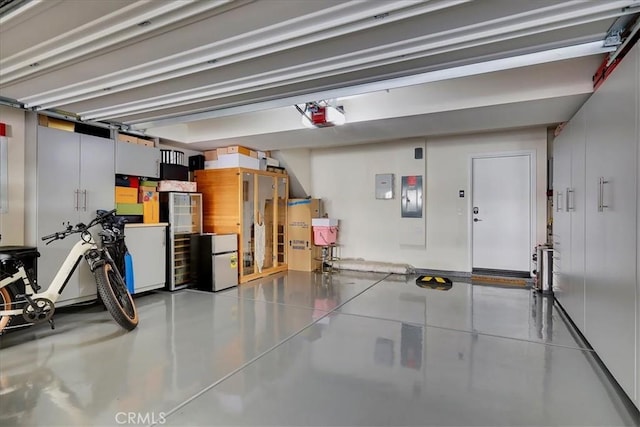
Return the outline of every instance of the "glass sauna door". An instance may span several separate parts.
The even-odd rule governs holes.
[[[258,187],[255,229],[256,233],[255,245],[256,259],[255,259],[258,272],[274,267],[275,261],[274,241],[275,219],[276,208],[274,203],[275,197],[275,177],[266,175],[257,175]]]
[[[277,223],[276,227],[277,245],[276,249],[277,259],[277,265],[283,265],[287,263],[286,256],[286,244],[287,238],[286,234],[287,226],[287,207],[288,191],[287,178],[283,177],[277,177]]]
[[[242,276],[253,274],[255,270],[254,253],[254,198],[255,194],[254,189],[254,184],[255,174],[246,172],[242,172],[242,230],[240,246],[242,261]]]

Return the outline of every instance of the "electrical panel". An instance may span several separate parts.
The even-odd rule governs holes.
[[[402,176],[401,193],[401,213],[403,218],[422,218],[423,193],[422,182],[422,176]]]

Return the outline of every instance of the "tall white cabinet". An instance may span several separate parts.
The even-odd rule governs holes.
[[[97,209],[112,209],[114,205],[114,140],[39,126],[35,114],[29,114],[27,120],[25,211],[25,242],[29,245],[37,246],[41,254],[38,263],[38,279],[41,286],[45,287],[49,284],[71,248],[77,242],[78,236],[72,236],[45,246],[39,237],[61,230],[67,221],[74,225],[79,222],[87,223],[94,217]],[[80,260],[76,273],[71,278],[60,298],[60,305],[84,301],[96,298],[96,289],[95,282],[84,260]]]
[[[627,394],[640,408],[640,287],[638,279],[640,275],[640,213],[639,179],[640,153],[640,46],[635,46],[604,83],[590,98],[570,121],[554,143],[554,227],[556,297]]]
[[[563,142],[554,145],[554,225],[553,230],[554,260],[554,286],[558,297],[567,311],[572,313],[572,320],[582,330],[585,324],[584,301],[584,272],[585,182],[585,110],[580,110],[565,127],[560,138]]]

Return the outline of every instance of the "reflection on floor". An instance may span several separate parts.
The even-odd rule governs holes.
[[[526,289],[478,286],[456,280],[449,291],[417,288],[414,276],[340,272],[330,275],[290,272],[215,294],[189,290],[172,293],[159,292],[137,298],[141,320],[138,330],[123,334],[105,311],[93,308],[57,316],[57,328],[53,332],[43,325],[7,334],[0,339],[0,425],[14,426],[207,425],[466,425],[638,425],[638,417],[596,364],[592,353],[578,341],[550,299]]]

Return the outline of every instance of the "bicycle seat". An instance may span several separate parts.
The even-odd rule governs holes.
[[[40,256],[40,253],[38,252],[36,247],[28,246],[0,246],[0,262],[4,262],[12,260],[23,259],[36,258]]]

